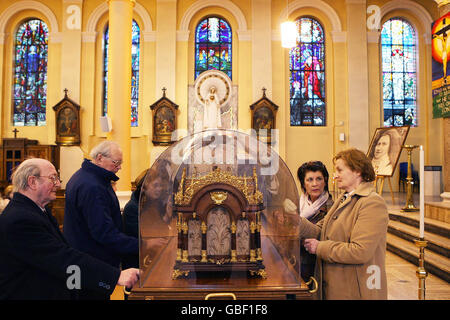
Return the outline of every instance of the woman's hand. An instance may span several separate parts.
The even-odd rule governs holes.
[[[316,254],[317,247],[319,242],[319,240],[311,238],[309,239],[305,239],[304,242],[304,246],[307,252],[311,253],[312,254]]]

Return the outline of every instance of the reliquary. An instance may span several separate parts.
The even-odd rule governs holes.
[[[248,275],[265,278],[266,274],[261,249],[261,218],[264,207],[262,194],[258,189],[258,180],[255,167],[251,176],[238,176],[218,168],[213,168],[211,172],[201,176],[195,174],[186,177],[186,169],[184,167],[178,189],[174,197],[174,209],[177,214],[177,252],[172,279],[189,276],[190,272],[248,272]]]

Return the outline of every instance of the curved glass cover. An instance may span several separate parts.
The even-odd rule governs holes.
[[[206,130],[181,139],[163,152],[147,172],[141,191],[139,211],[141,288],[188,288],[195,290],[207,287],[229,288],[251,286],[266,287],[300,287],[299,215],[298,210],[299,197],[293,176],[284,162],[274,150],[258,140],[256,135],[230,130]]]

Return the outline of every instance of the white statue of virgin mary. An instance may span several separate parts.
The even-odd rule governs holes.
[[[194,133],[209,129],[237,129],[237,107],[238,105],[237,86],[232,86],[231,80],[226,74],[221,71],[215,70],[209,70],[201,73],[196,79],[194,84],[188,86],[188,94],[189,98],[188,105],[188,129],[190,133]]]
[[[203,129],[220,128],[222,127],[221,118],[221,106],[216,90],[216,89],[213,85],[209,90],[209,91],[205,99],[203,117]]]

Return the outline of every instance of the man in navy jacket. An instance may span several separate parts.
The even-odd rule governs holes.
[[[56,199],[56,192],[60,186],[60,181],[54,166],[47,160],[35,158],[23,161],[13,173],[12,178],[15,194],[0,218],[0,300],[46,299],[69,299],[78,297],[79,289],[96,291],[104,295],[110,295],[117,284],[131,287],[138,279],[139,269],[128,269],[123,271],[77,250],[69,246],[59,229],[57,222],[46,206],[49,202]]]
[[[110,182],[120,179],[115,174],[121,169],[122,159],[122,152],[117,143],[110,141],[104,141],[92,149],[91,153],[92,161],[85,159],[80,169],[71,177],[66,186],[66,197],[64,221],[64,234],[70,244],[75,248],[101,260],[114,267],[120,267],[121,257],[132,254],[138,254],[139,248],[137,239],[124,234],[119,202]],[[109,297],[93,292],[83,292],[81,299],[106,299]]]

